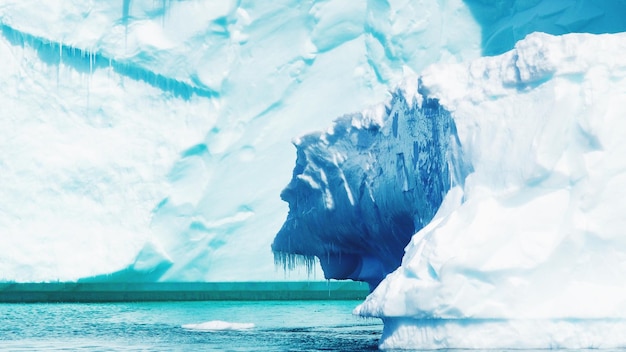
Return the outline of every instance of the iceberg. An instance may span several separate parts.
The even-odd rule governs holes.
[[[367,281],[374,292],[354,310],[357,315],[382,318],[385,326],[380,345],[382,349],[617,348],[626,346],[620,332],[626,321],[623,266],[626,249],[620,235],[623,168],[621,135],[626,127],[621,121],[624,92],[624,63],[620,61],[626,44],[624,34],[612,34],[626,29],[614,13],[623,13],[624,3],[612,2],[466,2],[482,29],[482,53],[487,56],[462,63],[437,62],[406,80],[383,105],[338,118],[329,130],[296,138],[297,159],[292,179],[281,195],[290,207],[287,219],[272,244],[277,262],[289,267],[318,258],[326,277]],[[407,159],[417,160],[420,153],[407,147],[411,142],[428,146],[426,156],[430,168],[408,167]],[[443,129],[414,128],[426,122],[439,126],[451,117],[452,125]],[[439,196],[429,197],[423,191],[431,186]],[[565,34],[583,31],[596,34]],[[405,220],[397,222],[399,212]]]
[[[463,183],[449,189],[434,219],[414,235],[408,245],[400,267],[385,278],[355,311],[358,315],[382,318],[386,325],[380,345],[383,349],[500,348],[614,348],[626,346],[626,340],[620,332],[626,325],[626,282],[624,278],[626,251],[622,230],[625,224],[621,211],[626,187],[623,134],[626,128],[622,103],[626,97],[626,64],[620,59],[626,51],[626,34],[572,34],[557,36],[535,33],[518,42],[514,49],[499,56],[486,57],[462,64],[435,64],[421,73],[415,94],[422,99],[436,99],[453,117],[464,160],[472,166]],[[392,123],[384,113],[380,118]]]
[[[235,1],[173,1],[131,0],[103,2],[4,0],[0,6],[0,104],[3,108],[0,136],[0,280],[23,282],[88,280],[155,281],[248,281],[302,279],[319,266],[326,277],[367,281],[373,292],[355,313],[384,319],[383,348],[488,348],[620,347],[625,316],[621,203],[624,198],[623,113],[626,42],[624,32],[626,2],[579,0],[549,1],[308,1],[286,0],[263,4]],[[290,269],[303,262],[308,269],[288,277],[275,269],[269,245],[277,232],[272,246],[276,262]],[[294,135],[297,156],[290,183],[293,154],[288,143]],[[328,130],[302,134],[332,124]]]

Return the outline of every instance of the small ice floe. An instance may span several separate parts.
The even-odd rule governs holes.
[[[252,323],[236,323],[217,320],[210,321],[196,324],[185,324],[180,327],[190,330],[205,331],[214,331],[237,330],[242,330],[251,329],[256,326]]]

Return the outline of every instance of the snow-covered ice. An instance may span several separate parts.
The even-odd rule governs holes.
[[[380,345],[385,348],[610,348],[626,346],[626,340],[619,331],[626,324],[626,247],[623,233],[626,223],[621,211],[626,187],[624,102],[626,98],[626,62],[621,59],[626,53],[626,34],[599,35],[573,34],[558,36],[536,33],[517,43],[514,50],[499,56],[482,58],[463,64],[432,65],[420,77],[420,95],[436,99],[452,115],[465,158],[474,170],[466,177],[464,186],[450,190],[434,220],[415,235],[408,246],[400,268],[388,276],[355,312],[360,315],[381,317],[385,322],[385,331]]]

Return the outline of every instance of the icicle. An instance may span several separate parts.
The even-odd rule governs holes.
[[[308,255],[304,255],[281,252],[274,252],[274,260],[276,267],[281,266],[285,272],[294,270],[298,267],[304,266],[309,276],[312,274],[315,266],[315,256]]]
[[[128,23],[130,16],[130,14],[131,0],[124,0],[123,3],[123,8],[122,13],[123,21],[125,28],[124,46],[124,50],[126,53],[127,45],[128,27]]]
[[[63,54],[62,56],[63,50],[63,45],[60,41],[59,46],[59,61],[57,67],[57,71],[56,84],[57,88],[59,87],[59,83],[61,71],[61,66],[63,62]]]
[[[91,50],[87,51],[82,51],[84,58],[84,54],[88,56],[89,64],[89,74],[87,78],[87,100],[86,113],[86,117],[89,117],[90,96],[90,86],[92,75],[93,70],[92,61],[92,52]]]

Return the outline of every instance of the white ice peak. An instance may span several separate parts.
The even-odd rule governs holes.
[[[388,348],[540,348],[559,347],[582,348],[623,346],[626,342],[616,331],[626,320],[626,244],[623,202],[626,198],[625,123],[623,102],[626,98],[626,61],[619,59],[626,55],[626,34],[601,35],[573,34],[556,37],[544,34],[534,34],[515,45],[515,50],[496,57],[487,57],[463,64],[430,66],[423,74],[421,90],[452,112],[462,147],[475,171],[467,177],[464,188],[449,192],[451,204],[441,209],[436,222],[416,234],[407,248],[401,268],[387,277],[356,311],[359,315],[382,317],[386,323],[382,346]],[[503,335],[494,342],[487,331],[499,331]],[[612,326],[605,319],[617,319]],[[421,340],[410,336],[428,336]]]

